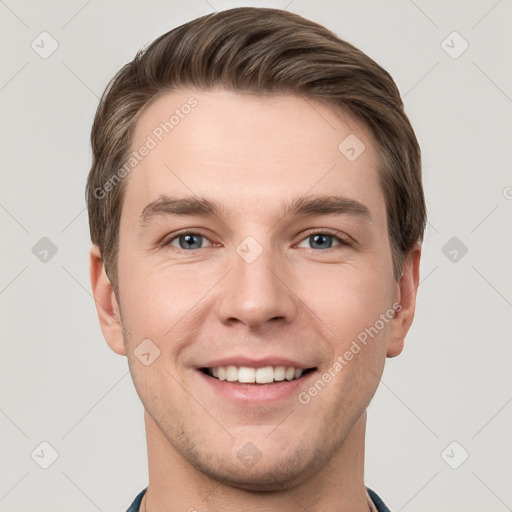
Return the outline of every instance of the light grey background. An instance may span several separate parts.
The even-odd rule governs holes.
[[[321,23],[372,56],[394,76],[423,149],[425,187],[430,221],[425,240],[416,320],[402,356],[388,361],[380,388],[369,409],[365,483],[377,490],[393,511],[512,511],[512,379],[511,375],[512,241],[511,234],[512,184],[511,162],[512,124],[512,4],[511,0],[453,1],[306,1],[230,2],[218,0],[124,2],[85,0],[43,2],[0,0],[2,64],[0,78],[1,159],[0,218],[1,228],[0,303],[2,322],[0,365],[0,511],[123,511],[148,483],[143,410],[132,383],[125,358],[112,353],[102,338],[90,292],[88,273],[89,238],[83,188],[90,163],[89,134],[98,99],[111,76],[143,46],[167,30],[205,13],[241,5],[283,7]],[[44,242],[32,249],[45,236],[57,247],[57,254],[45,253]],[[57,50],[45,60],[39,55],[53,44],[44,31],[59,44]],[[47,441],[59,455],[47,470],[39,465],[51,462],[51,449],[41,442]]]

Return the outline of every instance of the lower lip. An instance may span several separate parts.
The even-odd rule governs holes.
[[[299,392],[312,377],[316,372],[316,370],[311,371],[300,378],[289,381],[282,381],[265,384],[252,384],[232,382],[211,377],[198,370],[200,376],[215,392],[232,401],[241,404],[247,404],[275,402],[293,397],[297,397]]]

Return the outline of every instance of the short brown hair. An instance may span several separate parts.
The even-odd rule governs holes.
[[[178,27],[157,38],[146,50],[141,51],[115,75],[105,90],[97,110],[91,134],[93,160],[87,183],[86,193],[92,242],[100,248],[106,271],[117,289],[117,259],[119,228],[125,178],[105,193],[104,184],[110,183],[124,163],[130,151],[135,125],[143,110],[160,94],[189,86],[204,89],[219,87],[238,92],[265,94],[281,93],[298,95],[339,107],[362,122],[372,132],[380,158],[379,179],[385,197],[394,275],[399,280],[404,257],[423,236],[426,220],[426,211],[421,176],[421,154],[418,142],[407,116],[397,87],[390,75],[368,56],[324,27],[290,12],[267,8],[242,7],[204,16]]]

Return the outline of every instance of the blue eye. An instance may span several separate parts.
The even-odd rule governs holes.
[[[342,245],[346,246],[349,245],[346,241],[339,237],[325,232],[317,232],[310,235],[304,239],[301,243],[306,242],[310,243],[313,249],[321,249],[325,250],[333,247],[333,240],[339,242],[335,245]],[[301,244],[297,245],[301,248]]]
[[[180,249],[187,250],[193,250],[202,248],[203,245],[201,241],[203,239],[208,240],[204,236],[196,233],[188,232],[179,235],[169,240],[168,244],[176,247],[173,242],[178,241]]]
[[[333,236],[324,234],[316,234],[308,237],[310,243],[319,245],[321,246],[316,248],[323,248],[321,249],[329,248],[332,246],[333,240]]]
[[[337,246],[350,246],[349,242],[343,238],[324,231],[316,231],[305,238],[296,246],[314,249],[327,250]],[[187,251],[192,251],[207,247],[211,247],[212,244],[206,236],[192,232],[183,232],[170,239],[163,245],[168,245],[180,250]],[[204,245],[204,241],[207,241],[207,246]],[[309,247],[302,245],[308,243]]]

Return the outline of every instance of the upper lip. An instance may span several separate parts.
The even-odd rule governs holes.
[[[278,356],[269,356],[262,358],[251,358],[241,355],[239,356],[233,356],[216,359],[208,361],[198,366],[198,368],[213,368],[232,365],[240,367],[241,366],[259,368],[269,366],[279,366],[299,368],[305,370],[316,366],[312,364],[310,365],[299,362],[295,360]]]

